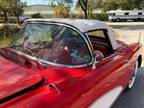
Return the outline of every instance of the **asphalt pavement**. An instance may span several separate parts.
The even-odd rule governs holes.
[[[138,71],[138,73],[136,81],[132,89],[128,91],[122,93],[120,97],[118,99],[114,104],[112,108],[144,108],[144,67],[141,67]]]
[[[135,83],[133,88],[129,91],[123,92],[122,94],[114,104],[112,108],[144,108],[144,55],[143,57],[143,63],[142,67],[138,70],[138,75]],[[117,35],[116,39],[117,38],[124,41],[129,44],[134,43],[132,42],[137,42],[138,40],[139,34],[141,31],[141,43],[144,44],[144,23],[132,23],[128,22],[130,23],[126,23],[120,24],[121,23],[115,24],[117,23],[108,24],[111,25],[115,30]],[[143,50],[144,52],[144,48],[143,46]]]

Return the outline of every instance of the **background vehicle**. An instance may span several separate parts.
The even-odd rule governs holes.
[[[22,16],[19,17],[19,22],[17,23],[22,24],[23,24],[24,21],[28,19],[30,19],[30,17]]]
[[[111,10],[113,11],[109,11],[109,21],[119,21],[117,22],[122,21],[130,21],[128,20],[137,21],[143,21],[144,19],[144,11],[142,10],[115,10],[117,11]]]

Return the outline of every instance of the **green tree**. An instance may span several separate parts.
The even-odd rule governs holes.
[[[50,0],[49,2],[51,3],[49,5],[54,8],[55,8],[55,13],[57,17],[61,17],[66,18],[64,17],[69,17],[69,13],[72,6],[72,2],[73,4],[72,0]]]
[[[3,15],[5,18],[6,23],[8,20],[8,14],[9,10],[10,2],[9,0],[0,0],[0,10],[3,14]]]
[[[33,18],[42,18],[44,17],[40,14],[42,13],[36,13],[31,16]]]
[[[26,2],[22,2],[19,0],[12,0],[13,3],[12,4],[10,7],[10,8],[12,11],[12,12],[17,19],[17,23],[19,20],[19,16],[23,14],[24,10],[24,7],[26,7]]]
[[[119,9],[126,10],[141,9],[143,9],[144,7],[144,0],[97,0],[96,6],[98,7],[96,8],[100,8],[104,11],[115,10]]]
[[[84,13],[84,18],[87,19],[88,17],[88,0],[78,0],[77,5],[80,6]]]
[[[95,0],[89,0],[88,3],[88,16],[92,16],[93,10],[95,9],[95,5],[93,4],[95,4]]]
[[[69,17],[69,12],[70,12],[69,8],[65,7],[64,4],[61,4],[55,7],[55,13],[57,17],[59,17],[64,18]]]
[[[114,10],[118,9],[120,3],[119,0],[117,0],[117,3],[116,0],[107,0],[105,1],[104,1],[101,3],[103,11]]]
[[[76,8],[77,6],[77,8],[81,8],[84,13],[84,18],[87,19],[89,15],[90,14],[91,14],[95,6],[94,7],[95,3],[96,0],[77,0]],[[51,4],[50,2],[51,6],[53,6],[57,5],[62,6],[61,3],[63,3],[65,7],[68,7],[70,9],[73,5],[74,0],[51,0]],[[61,8],[63,7],[58,7]]]
[[[90,17],[90,15],[91,17],[94,9],[95,11],[96,7],[97,0],[77,0],[77,5],[76,6],[77,8],[81,8],[84,13],[84,18],[86,19]]]
[[[73,5],[73,0],[49,0],[49,6],[54,7],[61,5],[65,5],[63,6],[66,7],[70,9]]]
[[[119,0],[120,3],[119,6],[120,9],[130,10],[137,9],[143,9],[144,7],[144,0]]]
[[[23,11],[23,7],[26,6],[26,2],[22,2],[19,0],[0,0],[0,10],[3,14],[5,18],[5,21],[8,22],[8,14],[11,14],[9,15],[13,14],[17,19],[18,20],[19,20],[19,16],[22,15]]]
[[[84,13],[84,16],[86,20],[92,13],[94,9],[101,9],[105,12],[111,10],[115,10],[120,9],[127,10],[140,9],[144,9],[144,0],[77,0],[77,4],[76,6],[77,8],[81,8]],[[66,7],[66,4],[72,4],[69,6],[72,6],[74,0],[51,0],[51,4],[52,6],[59,5],[60,5],[61,2],[65,2],[64,3]]]

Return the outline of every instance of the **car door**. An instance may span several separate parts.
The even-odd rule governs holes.
[[[86,92],[80,97],[82,98],[78,100],[80,101],[75,102],[79,105],[79,107],[81,106],[85,108],[85,107],[96,108],[109,108],[117,98],[127,85],[128,82],[130,78],[130,74],[132,70],[132,67],[128,61],[128,59],[125,53],[119,53],[118,51],[114,51],[111,49],[109,48],[112,48],[110,44],[109,40],[105,39],[100,40],[99,36],[97,39],[99,39],[98,42],[95,44],[99,44],[99,49],[100,51],[100,46],[103,45],[102,48],[101,52],[104,53],[104,58],[103,60],[97,62],[96,64],[96,68],[94,69],[93,70],[92,66],[87,67],[86,70],[91,78],[91,79],[93,82],[93,86]],[[101,32],[97,34],[102,34],[104,38],[104,35],[107,33],[101,33]],[[92,40],[93,42],[95,37],[92,37],[94,39]],[[91,41],[93,47],[94,44]],[[108,43],[103,43],[103,42],[107,42]],[[109,51],[105,51],[106,49]],[[95,50],[95,48],[92,48],[93,49]],[[96,34],[98,33],[93,33]],[[93,34],[92,32],[91,34]],[[104,52],[103,51],[104,49]]]
[[[94,50],[97,50],[97,49],[103,53],[104,57],[104,59],[100,61],[96,64],[96,69],[90,71],[93,71],[94,81],[94,90],[93,94],[94,100],[90,106],[96,108],[109,108],[117,98],[126,86],[130,78],[130,74],[133,68],[132,67],[128,61],[127,55],[124,54],[126,53],[119,53],[116,49],[115,52],[112,48],[112,46],[108,35],[108,31],[106,30],[98,30],[90,32],[87,34],[94,37],[90,37],[92,45]],[[102,40],[100,39],[103,38]],[[99,43],[96,43],[97,42]]]
[[[125,55],[123,55],[117,52],[115,52],[110,56],[98,62],[95,69],[92,69],[92,66],[90,66],[86,67],[85,72],[86,70],[87,74],[81,78],[80,77],[82,83],[77,82],[79,89],[75,92],[72,94],[80,92],[81,89],[84,89],[83,90],[80,95],[78,95],[76,100],[74,102],[70,108],[109,108],[118,97],[127,85],[128,81],[130,77],[130,72],[131,74],[132,69],[131,65],[127,62],[125,60]],[[76,89],[77,87],[75,86],[74,88]]]
[[[127,85],[127,83],[130,77],[130,73],[132,70],[132,68],[129,63],[125,62],[125,57],[122,55],[115,52],[115,53],[108,57],[96,64],[96,66],[97,66],[95,70],[90,70],[93,72],[94,86],[93,91],[93,95],[92,95],[94,100],[90,106],[93,108],[109,108],[117,98],[123,90]]]

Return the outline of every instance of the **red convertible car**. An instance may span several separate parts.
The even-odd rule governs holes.
[[[120,95],[124,91],[132,88],[136,78],[138,68],[141,66],[142,60],[141,49],[141,45],[139,42],[128,45],[121,41],[115,39],[115,35],[113,31],[109,26],[102,22],[94,20],[66,19],[29,19],[24,22],[23,27],[19,33],[17,34],[9,47],[3,48],[0,49],[0,108],[110,108],[115,101]]]

